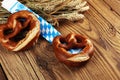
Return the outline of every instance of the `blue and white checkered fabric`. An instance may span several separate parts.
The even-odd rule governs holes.
[[[61,34],[53,27],[52,26],[51,24],[47,23],[44,19],[40,18],[37,19],[39,19],[41,23],[40,22],[41,28],[40,26],[41,34],[47,41],[52,42],[54,38],[55,37]],[[46,27],[45,28],[45,26],[46,26]]]
[[[74,54],[80,53],[82,49],[71,49],[67,52],[71,52],[69,53]]]

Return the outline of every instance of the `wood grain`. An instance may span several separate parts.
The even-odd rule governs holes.
[[[7,80],[7,78],[3,70],[1,64],[0,66],[0,80]]]
[[[71,32],[79,33],[85,35],[90,38],[93,43],[95,48],[95,52],[94,55],[90,61],[85,65],[78,67],[71,68],[59,62],[56,58],[53,51],[52,45],[50,44],[44,39],[40,36],[39,40],[36,45],[32,47],[28,50],[16,53],[8,51],[1,46],[0,47],[0,62],[4,71],[6,75],[9,80],[120,80],[120,4],[119,6],[120,2],[119,0],[88,0],[88,5],[90,6],[90,10],[84,13],[86,17],[83,21],[79,21],[74,23],[69,21],[65,21],[61,23],[60,27],[56,27],[56,29],[62,33],[62,35],[66,35]],[[0,23],[4,23],[10,13],[9,13],[5,10],[3,10],[0,6]]]

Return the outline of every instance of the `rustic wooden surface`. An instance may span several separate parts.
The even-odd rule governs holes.
[[[90,10],[85,13],[84,13],[86,17],[83,22],[78,22],[74,23],[67,21],[56,28],[64,35],[66,35],[71,32],[80,33],[85,35],[89,37],[93,43],[95,48],[95,52],[93,57],[92,58],[86,65],[78,67],[79,68],[70,68],[59,62],[56,58],[53,51],[52,45],[47,42],[47,41],[40,37],[39,40],[36,45],[31,48],[28,50],[16,53],[8,51],[1,46],[0,47],[0,62],[3,69],[7,78],[3,78],[3,73],[1,73],[0,78],[0,80],[3,79],[3,80],[8,78],[10,80],[120,80],[120,0],[88,0],[88,5],[90,6]],[[0,18],[1,23],[4,22],[4,18],[6,14],[3,16],[1,15],[5,13],[4,12],[0,12]]]

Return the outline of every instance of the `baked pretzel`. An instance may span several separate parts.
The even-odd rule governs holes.
[[[93,50],[93,45],[89,39],[82,35],[73,33],[68,34],[66,37],[62,37],[61,35],[54,38],[53,42],[53,46],[56,57],[58,58],[60,62],[62,62],[67,65],[70,66],[78,66],[82,63],[87,61],[92,57],[94,49]],[[83,49],[78,53],[73,54],[68,51],[69,50],[71,49]]]
[[[40,34],[40,23],[36,17],[35,15],[30,12],[25,10],[21,11],[20,11],[13,14],[9,16],[8,21],[7,19],[7,23],[3,24],[0,24],[0,42],[3,46],[12,51],[19,51],[27,48],[31,46],[36,42],[37,42],[37,40]]]

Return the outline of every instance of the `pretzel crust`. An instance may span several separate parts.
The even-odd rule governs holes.
[[[0,24],[0,42],[2,45],[3,46],[9,50],[14,51],[18,51],[29,48],[31,46],[36,43],[40,34],[40,23],[36,17],[35,15],[30,12],[25,10],[22,11],[20,11],[13,14],[8,17],[7,23],[3,24]],[[20,37],[22,36],[17,34],[19,34],[26,35],[22,38],[19,39],[21,40],[15,41],[17,39],[14,37]],[[11,32],[6,30],[12,30]],[[4,33],[8,32],[7,33],[7,34]],[[25,31],[27,32],[24,32]]]
[[[61,36],[61,35],[54,38],[53,42],[53,46],[56,57],[60,60],[59,61],[69,66],[78,66],[87,61],[92,57],[94,50],[93,45],[89,39],[82,35],[73,33],[68,34],[66,37]],[[80,49],[78,48],[82,48],[82,51],[78,52],[80,53],[73,54],[69,52],[68,51],[68,50],[73,49]]]

